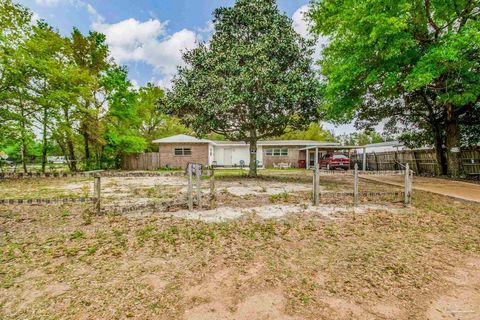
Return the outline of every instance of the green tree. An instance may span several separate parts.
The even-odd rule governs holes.
[[[105,118],[105,139],[106,143],[102,151],[101,159],[106,160],[118,167],[120,160],[123,155],[140,152],[146,148],[146,141],[141,135],[140,128],[142,124],[138,107],[137,100],[138,95],[133,89],[128,77],[126,69],[122,67],[112,67],[102,79],[101,86],[105,89],[108,106],[108,111]]]
[[[383,135],[373,130],[364,130],[366,131],[352,133],[347,135],[347,134],[343,135],[339,137],[343,144],[347,145],[360,146],[371,144],[379,143],[393,140],[393,138]]]
[[[88,82],[86,83],[87,89],[82,91],[83,95],[79,98],[78,111],[80,114],[80,120],[79,131],[83,137],[85,162],[87,170],[92,164],[92,159],[95,155],[95,162],[99,162],[104,147],[106,143],[104,136],[105,130],[103,118],[107,112],[108,108],[105,89],[102,85],[102,79],[113,63],[109,62],[108,53],[109,55],[108,47],[105,41],[105,35],[97,32],[89,32],[88,35],[84,35],[75,27],[71,36],[71,44],[73,52],[73,59],[78,67],[89,76]]]
[[[22,48],[22,60],[30,71],[29,78],[27,82],[28,92],[28,96],[26,96],[35,112],[33,114],[33,124],[41,134],[41,171],[45,172],[47,161],[47,154],[52,145],[50,139],[55,129],[57,124],[54,120],[58,117],[60,106],[66,94],[64,90],[73,90],[64,86],[65,78],[65,71],[69,66],[69,62],[68,41],[60,35],[43,21],[39,21],[33,28],[32,34]]]
[[[284,134],[280,136],[275,138],[281,140],[305,140],[326,141],[336,141],[336,139],[330,131],[323,129],[323,127],[317,123],[311,123],[306,130],[289,130],[288,127]]]
[[[191,130],[182,125],[177,118],[169,116],[164,112],[166,103],[164,91],[160,88],[150,83],[145,86],[140,88],[138,92],[137,107],[142,122],[140,130],[141,134],[148,144],[148,151],[153,151],[157,149],[157,145],[152,144],[153,140],[181,133],[191,134]]]
[[[14,141],[9,141],[5,139],[13,139],[19,142],[22,162],[24,171],[27,172],[27,167],[28,147],[31,141],[32,133],[32,124],[31,117],[33,113],[29,105],[26,97],[28,93],[27,87],[30,71],[23,62],[22,47],[32,32],[31,23],[31,12],[27,9],[9,0],[0,0],[0,130],[6,133],[0,140],[4,140],[3,145],[15,145]]]
[[[323,0],[313,2],[313,8],[309,15],[314,23],[314,31],[330,37],[330,43],[324,50],[320,63],[326,82],[324,88],[324,102],[332,117],[340,121],[353,118],[358,110],[368,111],[370,107],[383,106],[386,115],[393,102],[397,104],[397,109],[403,109],[408,118],[425,124],[436,139],[437,149],[442,147],[438,143],[443,134],[445,139],[448,173],[453,176],[459,175],[460,169],[459,153],[455,152],[460,145],[460,120],[462,115],[470,111],[479,103],[480,91],[480,41],[479,0],[432,1],[428,0],[399,0],[391,1],[369,0],[362,1],[350,0]]]
[[[30,11],[22,6],[14,3],[10,0],[0,0],[0,117],[6,113],[6,99],[10,88],[16,84],[15,71],[13,62],[18,48],[27,38],[31,31],[31,19],[32,15]]]
[[[301,129],[317,119],[318,97],[318,83],[312,70],[311,48],[307,42],[292,29],[292,20],[280,13],[275,0],[237,0],[233,7],[222,7],[214,11],[214,33],[209,44],[201,44],[196,48],[185,53],[183,58],[187,66],[179,68],[179,73],[173,82],[173,90],[168,95],[168,102],[172,113],[179,116],[184,124],[190,127],[201,137],[212,132],[224,135],[227,139],[244,141],[250,145],[250,176],[257,176],[256,156],[258,139],[282,135],[286,128]]]

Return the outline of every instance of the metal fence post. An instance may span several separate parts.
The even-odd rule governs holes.
[[[214,168],[212,165],[210,168],[210,207],[213,208],[215,207],[215,198],[216,200],[215,193],[215,183]]]
[[[409,179],[409,196],[408,203],[411,204],[412,197],[413,191],[413,179],[414,171],[412,170],[408,171],[410,172]]]
[[[410,181],[409,183],[410,177],[410,173],[409,164],[407,163],[405,167],[404,186],[404,205],[407,206],[410,204]]]
[[[358,165],[356,162],[354,169],[354,206],[358,206],[359,200],[359,184],[358,169]]]
[[[94,204],[94,209],[97,213],[98,215],[101,211],[101,176],[99,175],[95,175],[94,180],[94,195],[95,199]]]
[[[196,190],[197,200],[197,207],[200,208],[202,207],[201,200],[202,202],[201,180],[201,169],[199,165],[196,165],[195,167],[196,181],[196,186],[197,192]]]
[[[187,167],[188,181],[188,207],[191,212],[193,209],[193,188],[192,169],[192,165],[190,164],[189,163]]]
[[[314,206],[318,206],[319,204],[319,198],[320,194],[319,185],[319,175],[320,177],[319,170],[319,165],[317,162],[314,167],[313,182],[313,202]]]

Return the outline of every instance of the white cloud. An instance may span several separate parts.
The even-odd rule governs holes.
[[[39,5],[50,6],[54,6],[60,3],[61,2],[71,2],[68,0],[35,0],[35,3]]]
[[[307,38],[309,37],[309,24],[307,20],[306,19],[305,14],[308,10],[309,5],[303,5],[303,6],[296,10],[292,17],[293,23],[293,27],[297,33],[298,33],[304,37]]]
[[[199,31],[197,32],[211,34],[214,30],[214,24],[212,20],[210,20],[206,22],[205,26],[197,29]]]
[[[159,20],[149,20],[144,22],[140,22],[132,18],[131,18],[115,24],[95,23],[91,26],[95,30],[104,33],[111,51],[112,56],[119,62],[135,61],[142,60],[144,47],[150,42],[156,41],[156,38],[165,34],[164,26]]]
[[[112,57],[119,63],[136,62],[144,62],[153,66],[156,72],[163,76],[162,84],[167,87],[169,82],[176,72],[178,66],[183,64],[182,55],[182,51],[194,48],[196,46],[198,35],[193,31],[186,29],[181,30],[171,35],[167,35],[166,28],[166,22],[162,22],[157,19],[152,19],[142,22],[131,18],[112,24],[97,22],[92,23],[92,29],[104,33],[111,52]]]
[[[77,8],[82,8],[86,10],[90,17],[92,21],[97,22],[95,23],[100,23],[104,21],[104,19],[92,5],[87,2],[83,0],[35,0],[35,3],[39,5],[52,7],[60,5],[69,5],[73,6]]]
[[[295,12],[292,17],[294,30],[302,36],[307,39],[312,38],[310,31],[310,23],[305,15],[305,14],[309,9],[309,5],[304,5],[299,8]],[[318,37],[314,55],[314,59],[317,60],[320,58],[322,50],[323,50],[324,46],[328,45],[329,41],[327,37]]]
[[[89,3],[85,3],[85,2],[80,1],[77,3],[81,6],[85,6],[87,11],[94,23],[102,23],[104,20],[103,16],[101,16],[99,12],[91,5]]]

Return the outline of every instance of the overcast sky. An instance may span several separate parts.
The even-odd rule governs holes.
[[[63,34],[68,35],[74,26],[78,28],[84,33],[93,30],[99,31],[105,34],[110,49],[111,55],[117,62],[128,67],[130,79],[135,86],[141,86],[148,82],[152,82],[168,89],[171,77],[175,74],[177,66],[182,64],[181,54],[182,50],[193,48],[200,41],[208,41],[211,35],[212,29],[211,23],[213,10],[220,6],[231,6],[235,0],[18,0],[34,12],[36,17],[44,19]],[[308,37],[308,26],[303,16],[303,12],[307,9],[308,0],[278,0],[279,7],[287,15],[293,19],[295,30],[303,36]],[[336,134],[349,133],[355,131],[351,125],[336,127],[326,124],[329,129],[334,129]],[[315,55],[318,56],[325,41],[321,38]]]

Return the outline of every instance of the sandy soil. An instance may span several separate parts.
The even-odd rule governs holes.
[[[436,178],[422,177],[413,177],[413,189],[416,190],[431,192],[456,198],[471,201],[480,202],[480,185],[471,183]],[[403,186],[403,176],[367,176],[360,176],[371,181],[376,181],[389,184],[400,187]]]
[[[475,320],[480,319],[480,258],[472,258],[465,261],[462,266],[455,268],[449,276],[444,277],[446,288],[443,293],[433,300],[427,314],[428,320]]]
[[[210,223],[215,222],[221,222],[240,218],[246,215],[256,215],[264,219],[280,218],[296,214],[310,214],[322,217],[326,219],[334,219],[337,214],[353,213],[362,214],[366,212],[379,211],[386,211],[395,213],[406,212],[403,208],[397,208],[393,206],[379,205],[360,205],[356,207],[340,205],[321,205],[316,207],[308,205],[268,205],[245,208],[231,207],[223,207],[207,210],[199,210],[191,212],[187,210],[176,211],[171,215],[178,218],[198,220]]]

